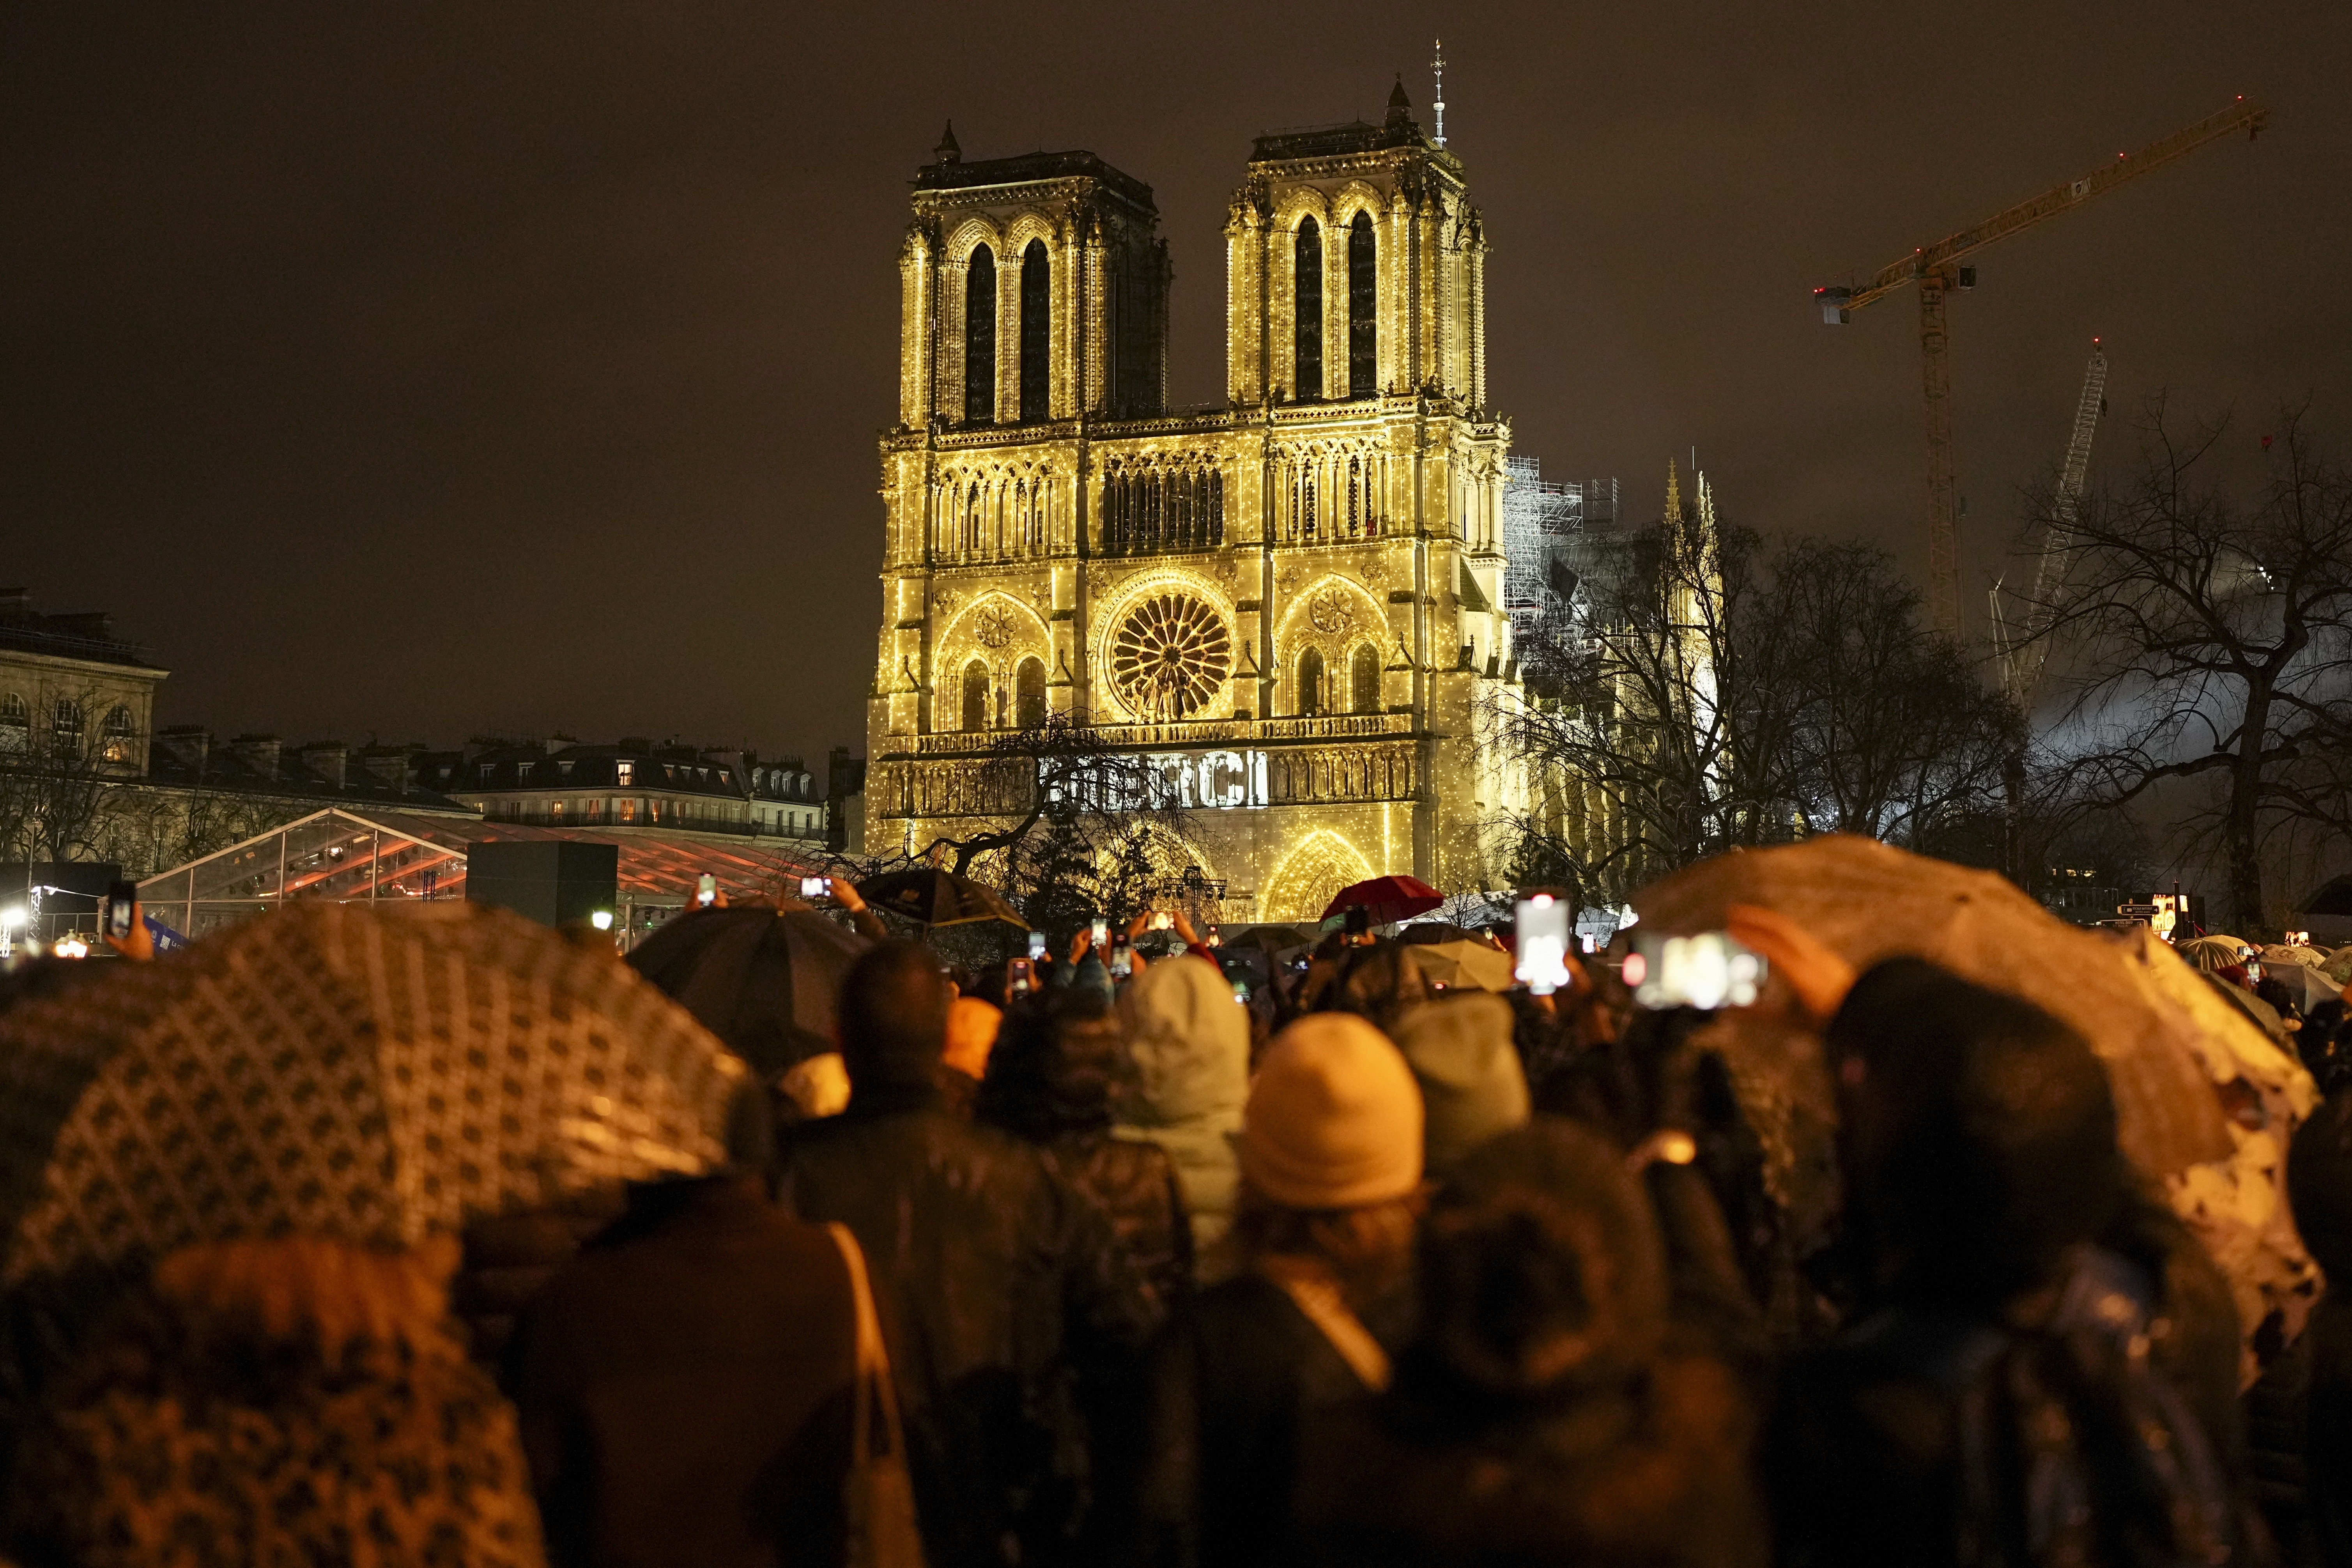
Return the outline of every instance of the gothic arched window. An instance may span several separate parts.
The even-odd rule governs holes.
[[[1349,397],[1370,397],[1377,394],[1376,243],[1370,215],[1360,210],[1350,224],[1348,245],[1349,363]]]
[[[1019,419],[1025,424],[1050,418],[1050,266],[1047,249],[1041,239],[1032,239],[1024,249],[1020,273],[1019,374]]]
[[[1024,731],[1043,726],[1046,718],[1045,668],[1041,659],[1032,657],[1022,661],[1016,672],[1016,724]]]
[[[1223,546],[1223,507],[1222,469],[1212,469],[1209,478],[1208,506],[1209,510],[1209,542],[1213,546]]]
[[[1301,220],[1295,245],[1295,327],[1296,396],[1300,399],[1320,399],[1324,395],[1323,357],[1323,250],[1320,226],[1311,214]]]
[[[1381,673],[1377,653],[1370,643],[1357,646],[1350,658],[1351,710],[1358,713],[1374,713],[1381,710]]]
[[[984,244],[975,248],[968,261],[966,278],[964,368],[965,388],[964,416],[969,423],[993,423],[995,416],[997,297],[995,259],[992,250]]]
[[[1296,701],[1296,711],[1301,716],[1316,716],[1323,711],[1324,659],[1320,650],[1310,647],[1299,655],[1297,665],[1298,686]]]
[[[963,669],[961,693],[961,728],[968,731],[988,729],[990,696],[990,679],[986,664],[975,658]]]

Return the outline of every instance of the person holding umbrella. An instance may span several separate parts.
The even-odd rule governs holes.
[[[298,904],[110,980],[25,1005],[0,1020],[0,1088],[16,1132],[0,1151],[0,1222],[8,1238],[0,1280],[30,1297],[58,1281],[109,1278],[125,1289],[44,1386],[7,1489],[5,1547],[28,1563],[87,1565],[307,1562],[535,1568],[545,1557],[515,1414],[467,1350],[447,1300],[462,1226],[477,1216],[548,1205],[594,1184],[706,1170],[724,1158],[724,1130],[744,1071],[716,1040],[626,968],[509,912],[464,903],[395,910],[323,902]]]

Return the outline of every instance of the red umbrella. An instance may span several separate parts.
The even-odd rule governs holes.
[[[1359,906],[1367,909],[1372,924],[1386,924],[1406,920],[1441,906],[1444,896],[1417,879],[1408,876],[1383,876],[1352,885],[1338,893],[1321,918],[1328,921]]]

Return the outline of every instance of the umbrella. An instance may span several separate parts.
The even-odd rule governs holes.
[[[2273,944],[2260,949],[2261,961],[2275,973],[2280,966],[2290,965],[2319,971],[2327,961],[2327,955],[2319,949],[2307,945]]]
[[[1479,940],[1467,939],[1408,946],[1407,952],[1429,982],[1454,989],[1478,988],[1496,993],[1508,992],[1515,984],[1515,960],[1513,955]]]
[[[1440,907],[1444,901],[1444,896],[1421,880],[1409,876],[1386,876],[1354,884],[1340,890],[1320,918],[1327,921],[1357,908],[1367,909],[1372,924],[1386,924],[1405,921]]]
[[[628,963],[688,1010],[748,1063],[762,1080],[770,1080],[808,1058],[833,1050],[837,1000],[844,979],[869,942],[812,909],[777,910],[753,905],[692,910],[667,922],[629,953]]]
[[[1026,921],[1000,894],[971,879],[930,867],[891,873],[858,884],[859,894],[870,907],[927,926],[995,919],[1026,931]]]
[[[2242,963],[2251,945],[2231,936],[2208,934],[2181,941],[2176,946],[2176,952],[2199,970],[2208,972]]]
[[[1395,940],[1407,944],[1433,944],[1479,940],[1475,933],[1452,922],[1438,921],[1418,921],[1399,929]]]
[[[1318,939],[1316,935],[1291,926],[1267,924],[1252,926],[1223,935],[1223,945],[1227,948],[1254,948],[1270,954],[1314,944]]]
[[[501,1210],[545,1207],[587,1187],[707,1168],[722,1158],[727,1108],[744,1068],[709,1032],[610,953],[504,910],[459,901],[396,908],[319,901],[295,905],[211,937],[104,985],[75,988],[0,1016],[0,1098],[12,1134],[0,1156],[0,1237],[7,1237],[5,1279],[156,1258],[196,1241],[299,1233],[401,1247]]]
[[[2144,927],[2126,937],[2066,925],[2000,876],[1928,859],[1853,836],[1824,836],[1788,847],[1728,853],[1674,873],[1635,896],[1643,929],[1680,935],[1718,929],[1728,903],[1763,904],[1794,918],[1859,968],[1901,953],[1926,957],[1966,977],[2032,1001],[2078,1028],[2106,1064],[2117,1103],[2120,1142],[2138,1168],[2164,1181],[2172,1201],[2240,1285],[2261,1292],[2247,1324],[2259,1324],[2270,1305],[2284,1308],[2291,1332],[2305,1312],[2311,1268],[2274,1184],[2286,1136],[2315,1097],[2309,1077]],[[1767,1009],[1727,1012],[1715,1029],[1747,1110],[1766,1139],[1780,1195],[1805,1225],[1826,1212],[1834,1103],[1815,1037],[1782,1027]],[[2215,1085],[2242,1079],[2262,1099],[2270,1130],[2252,1134],[2225,1117]]]
[[[2321,967],[2321,973],[2340,984],[2352,984],[2352,945],[2347,945],[2328,956]]]

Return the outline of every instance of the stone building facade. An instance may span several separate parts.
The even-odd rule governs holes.
[[[1227,224],[1227,398],[1204,411],[1166,408],[1168,264],[1149,187],[1082,152],[965,163],[950,136],[917,176],[902,266],[901,408],[881,445],[885,611],[870,704],[866,803],[868,851],[922,850],[938,837],[964,837],[1009,805],[985,787],[989,748],[1051,713],[1084,724],[1103,751],[1149,756],[1188,806],[1189,854],[1224,891],[1227,920],[1307,919],[1346,881],[1409,872],[1451,892],[1499,885],[1488,826],[1519,805],[1523,788],[1484,737],[1487,718],[1519,691],[1504,605],[1502,507],[1509,426],[1486,409],[1484,229],[1459,162],[1420,130],[1399,86],[1384,121],[1258,138]]]

